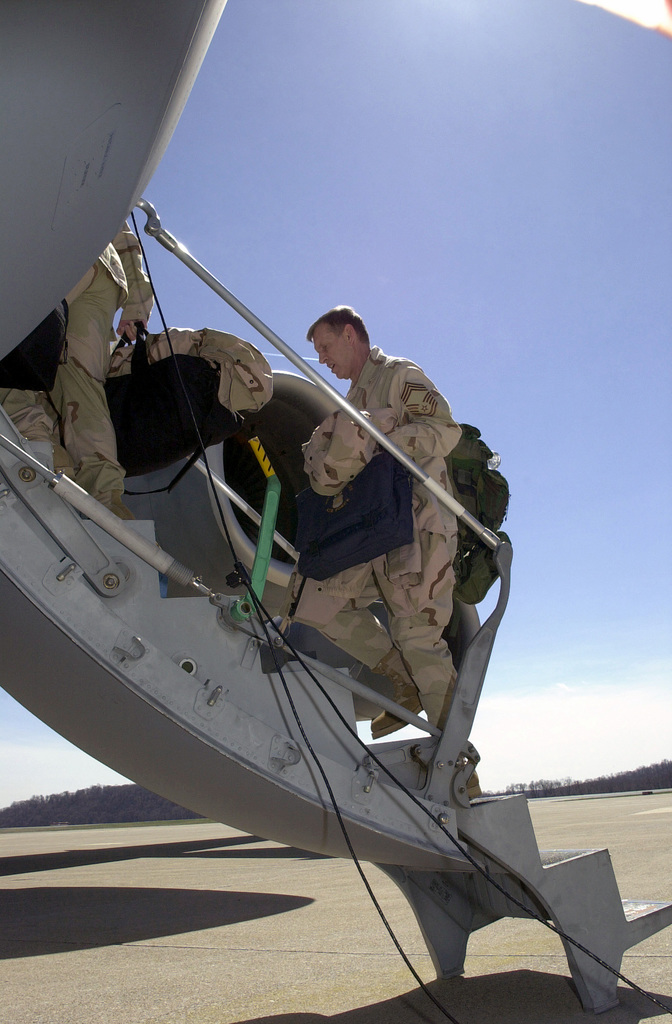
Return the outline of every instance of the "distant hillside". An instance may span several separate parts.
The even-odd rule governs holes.
[[[134,784],[111,786],[94,786],[73,792],[66,792],[49,796],[35,796],[27,800],[13,803],[10,807],[0,810],[0,828],[17,827],[42,827],[57,824],[94,824],[187,819],[200,818],[197,814]]]
[[[10,807],[0,810],[0,828],[25,827],[43,827],[58,824],[98,824],[193,819],[201,816],[136,785],[128,784],[113,786],[93,786],[86,789],[47,796],[35,796],[28,800],[13,803]],[[558,780],[540,780],[509,785],[504,792],[508,794],[522,793],[530,798],[572,795],[583,795],[664,789],[672,789],[672,761],[666,760],[650,766],[579,782],[570,779]]]
[[[505,794],[521,793],[530,798],[573,795],[587,795],[667,789],[672,788],[672,761],[665,760],[656,764],[606,776],[602,776],[580,782],[569,778],[562,780],[538,780],[527,783],[518,783],[507,786]]]

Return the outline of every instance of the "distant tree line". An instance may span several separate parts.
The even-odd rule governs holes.
[[[134,784],[113,786],[93,786],[73,792],[66,792],[49,796],[35,796],[0,810],[0,828],[29,827],[45,827],[60,824],[98,824],[195,819],[201,816]],[[522,793],[529,798],[672,789],[672,761],[665,760],[657,764],[628,771],[578,782],[570,779],[556,780],[538,780],[527,783],[517,783],[506,786],[505,795]]]
[[[577,795],[589,795],[651,790],[672,788],[672,761],[664,760],[656,764],[610,775],[602,776],[579,782],[571,779],[553,780],[542,779],[524,783],[511,784],[505,789],[505,794],[516,794],[521,793],[530,798]]]
[[[98,824],[190,819],[202,817],[135,784],[110,786],[97,785],[73,792],[65,792],[49,796],[35,796],[27,800],[17,802],[0,811],[0,828],[25,827],[41,827],[59,824]]]

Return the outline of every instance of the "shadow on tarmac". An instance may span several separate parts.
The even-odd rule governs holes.
[[[618,986],[620,1005],[598,1016],[583,1010],[570,978],[526,969],[468,978],[458,977],[445,981],[430,982],[426,988],[460,1024],[584,1024],[593,1020],[611,1024],[635,1024],[667,1016],[664,1011],[627,987]],[[331,1015],[315,1013],[292,1013],[241,1019],[237,1024],[445,1024],[447,1018],[435,1007],[422,990],[415,989],[393,999]],[[666,997],[655,994],[663,1002]]]
[[[329,859],[322,855],[283,846],[249,849],[250,844],[267,842],[261,838],[253,836],[237,836],[228,838],[120,847],[106,847],[99,849],[72,850],[49,853],[0,858],[0,876],[15,875],[143,858],[186,857],[266,858],[275,860],[285,858],[300,860]],[[73,842],[81,841],[81,833],[77,833],[77,838]],[[237,850],[238,846],[244,846],[245,850]]]
[[[5,891],[0,906],[0,960],[42,955],[137,942],[228,925],[284,913],[314,903],[311,898],[278,894],[212,890],[126,887],[60,887],[50,886]]]

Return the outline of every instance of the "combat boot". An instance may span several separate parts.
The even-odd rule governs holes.
[[[396,646],[389,651],[372,670],[375,673],[384,675],[392,681],[394,687],[393,700],[398,704],[410,711],[416,713],[422,710],[419,693]],[[378,739],[404,727],[407,723],[388,712],[382,712],[371,722],[372,739]]]

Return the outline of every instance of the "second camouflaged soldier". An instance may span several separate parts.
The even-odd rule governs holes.
[[[116,310],[123,309],[117,332],[135,338],[135,321],[141,321],[146,327],[153,304],[151,287],[142,267],[140,244],[127,225],[123,229],[66,297],[68,308],[67,345],[60,363],[53,388],[49,393],[14,389],[0,389],[0,401],[21,434],[31,442],[34,451],[51,468],[64,472],[121,518],[132,519],[132,514],[121,501],[125,473],[117,459],[116,438],[105,395],[104,384],[110,361],[111,347],[117,339],[113,326]]]
[[[64,446],[74,465],[73,476],[77,483],[122,518],[134,518],[121,500],[125,473],[117,459],[116,438],[105,396],[104,383],[110,363],[111,345],[116,339],[113,322],[117,309],[122,311],[117,333],[135,339],[135,322],[140,320],[146,328],[153,304],[153,297],[149,281],[143,270],[140,244],[127,224],[68,296],[69,318],[67,334],[67,362],[61,363],[50,398],[59,416]]]
[[[456,677],[452,659],[442,634],[452,615],[453,563],[457,547],[457,520],[416,480],[413,489],[414,542],[320,582],[293,576],[287,607],[298,600],[292,618],[314,627],[375,672],[386,675],[394,684],[394,700],[414,712],[424,709],[431,725],[444,726]],[[373,422],[443,488],[450,489],[444,460],[458,442],[462,431],[453,419],[449,404],[417,365],[407,359],[386,356],[378,347],[371,348],[368,333],[360,316],[351,307],[338,306],[321,316],[306,333],[320,358],[338,378],[352,381],[346,398],[359,410],[367,411]],[[305,467],[313,488],[320,493],[336,493],[370,460],[375,444],[368,434],[349,420],[344,412],[338,412],[317,428],[305,450]],[[404,723],[384,712],[371,723],[374,740],[402,727]],[[389,633],[368,607],[381,598],[389,614]]]

